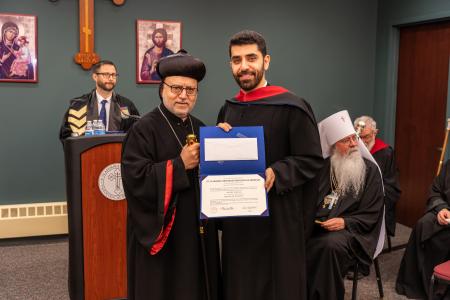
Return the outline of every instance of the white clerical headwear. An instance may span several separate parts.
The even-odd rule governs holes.
[[[323,156],[325,159],[331,155],[331,149],[334,144],[338,141],[346,137],[356,133],[352,122],[347,110],[343,110],[332,115],[328,117],[319,123],[318,126],[320,137]]]
[[[330,156],[333,145],[340,140],[356,133],[349,115],[348,111],[344,110],[336,113],[321,121],[318,125],[321,143],[323,157],[326,158]],[[365,158],[373,162],[377,166],[382,180],[382,173],[377,163],[365,145],[360,138],[357,139],[360,154]],[[383,212],[382,225],[374,257],[377,257],[382,250],[384,245],[385,235],[385,226],[384,209]],[[384,185],[382,189],[384,194]]]
[[[331,150],[334,144],[340,140],[345,138],[351,135],[356,134],[352,121],[347,110],[343,110],[332,115],[321,121],[318,125],[321,143],[323,157],[326,158],[331,155]],[[368,150],[363,142],[358,138],[358,147],[363,157],[377,164],[373,157]]]

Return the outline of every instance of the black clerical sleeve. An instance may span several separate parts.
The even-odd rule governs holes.
[[[380,169],[382,170],[384,187],[386,203],[392,206],[397,202],[399,198],[401,193],[395,161],[394,153],[392,148],[388,147],[374,154],[374,157],[379,165]]]
[[[435,178],[431,187],[430,194],[427,203],[427,211],[430,212],[438,213],[441,209],[445,208],[450,209],[450,192],[449,188],[448,183],[450,179],[450,159],[444,165],[441,170],[440,174]]]
[[[315,177],[319,169],[323,166],[323,161],[319,134],[317,128],[317,124],[303,111],[297,108],[291,108],[288,115],[289,123],[288,131],[290,146],[290,155],[274,162],[270,166],[274,171],[276,175],[275,186],[277,193],[284,193],[289,191],[296,187],[303,185],[305,182]]]
[[[379,166],[383,176],[383,180],[385,196],[384,195],[385,207],[385,213],[386,229],[388,234],[392,236],[396,235],[395,234],[396,222],[396,204],[400,197],[401,191],[399,182],[398,177],[398,170],[395,163],[395,158],[394,151],[391,147],[386,145],[386,147],[373,153],[373,156]]]
[[[366,161],[367,168],[364,188],[361,195],[358,197],[360,202],[357,209],[352,212],[346,213],[344,217],[346,229],[356,235],[361,236],[373,231],[375,227],[379,222],[383,209],[383,194],[381,177],[377,168],[373,163]]]
[[[156,161],[157,142],[152,131],[147,128],[135,125],[129,133],[124,143],[122,155],[122,178],[128,204],[129,217],[137,238],[142,245],[152,253],[156,253],[162,247],[170,231],[176,211],[176,193],[189,187],[189,181],[182,161],[179,155],[164,161]]]

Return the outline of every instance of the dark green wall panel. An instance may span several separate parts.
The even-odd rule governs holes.
[[[104,59],[110,59],[117,63],[121,76],[116,90],[134,101],[143,114],[158,104],[157,89],[155,85],[136,85],[135,80],[135,19],[162,20],[177,20],[183,23],[182,33],[183,47],[193,54],[204,60],[207,66],[207,76],[200,86],[201,92],[194,114],[210,125],[214,124],[217,112],[224,99],[233,95],[238,91],[228,68],[228,39],[234,32],[247,28],[254,29],[265,35],[272,60],[267,77],[271,84],[282,85],[307,99],[312,105],[319,120],[338,110],[349,109],[352,115],[372,113],[374,81],[377,1],[346,0],[342,1],[328,0],[322,1],[304,0],[274,1],[270,3],[258,1],[180,1],[144,1],[130,0],[122,7],[115,7],[110,0],[95,0],[95,26],[96,51]],[[33,14],[38,16],[38,35],[39,82],[35,84],[0,83],[1,126],[0,169],[0,204],[57,201],[65,200],[64,171],[62,148],[58,140],[58,129],[69,99],[89,91],[93,86],[89,74],[73,63],[72,57],[78,50],[78,0],[61,0],[55,3],[43,0],[0,0],[0,12]]]
[[[398,57],[399,33],[399,26],[406,26],[424,22],[433,22],[437,20],[446,19],[450,18],[450,1],[434,0],[379,0],[377,30],[376,63],[374,105],[374,114],[377,119],[383,138],[393,145],[395,141],[395,124],[396,102],[397,71]],[[445,128],[446,124],[443,119],[442,128]]]

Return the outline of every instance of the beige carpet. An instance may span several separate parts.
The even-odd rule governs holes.
[[[0,299],[5,300],[18,299],[16,300],[68,299],[67,282],[68,243],[66,237],[55,237],[51,238],[40,238],[13,240],[0,240]],[[401,258],[404,250],[398,250],[393,252],[381,254],[379,259],[385,296],[384,299],[407,299],[396,294],[394,289],[396,276]],[[372,266],[371,274],[358,282],[358,299],[366,300],[379,298],[373,267]],[[409,237],[410,229],[399,224],[397,235],[392,241],[394,246],[406,243]],[[346,299],[351,299],[351,292],[352,282],[346,279]]]
[[[378,258],[379,259],[380,271],[383,285],[384,295],[384,299],[390,300],[401,299],[409,299],[404,296],[398,295],[395,291],[395,283],[401,259],[405,250],[403,249],[390,252],[381,253]],[[358,288],[357,299],[361,299],[365,300],[372,299],[379,299],[379,292],[375,277],[374,267],[372,265],[370,275],[362,279],[358,282]],[[411,230],[410,228],[397,223],[396,236],[391,238],[392,246],[402,245],[407,243]],[[352,281],[349,280],[345,280],[346,292],[346,299],[351,299],[352,285]],[[387,241],[385,244],[385,251],[387,247]]]

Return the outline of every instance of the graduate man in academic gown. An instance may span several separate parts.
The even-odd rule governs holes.
[[[232,37],[229,47],[232,73],[241,90],[233,99],[227,100],[221,109],[218,118],[218,126],[228,132],[234,126],[263,126],[264,132],[266,161],[265,184],[268,196],[269,217],[246,217],[222,219],[222,264],[224,291],[224,298],[228,300],[273,300],[306,299],[305,243],[308,235],[312,229],[314,204],[317,193],[318,183],[315,177],[323,162],[321,154],[320,141],[315,118],[309,104],[284,88],[277,86],[268,86],[265,77],[265,71],[269,68],[270,57],[267,53],[264,39],[260,34],[253,31],[242,31]]]
[[[385,204],[385,211],[386,231],[388,235],[395,236],[396,220],[396,205],[400,197],[401,191],[398,176],[398,170],[395,161],[394,149],[379,138],[377,138],[378,131],[375,120],[368,116],[361,116],[354,121],[355,129],[360,122],[364,122],[365,126],[361,132],[360,137],[376,161],[382,173],[385,194],[384,198]]]
[[[135,120],[134,116],[139,116],[139,112],[132,101],[114,91],[118,78],[117,68],[112,61],[104,60],[94,65],[92,69],[92,78],[95,83],[95,89],[88,93],[70,100],[69,107],[64,115],[59,135],[61,142],[65,139],[71,136],[80,136],[85,134],[87,121],[102,120],[107,131],[117,131],[126,132],[133,124]]]
[[[412,232],[403,257],[401,263],[396,283],[396,291],[400,294],[412,298],[428,299],[429,286],[431,277],[435,266],[450,259],[450,161],[446,161],[439,175],[434,179],[428,200],[425,214],[416,224]],[[441,294],[446,294],[441,299],[450,299],[450,287],[446,292],[440,290]]]
[[[203,126],[202,122],[190,114],[196,102],[198,91],[198,84],[204,77],[206,71],[204,63],[183,51],[166,57],[160,60],[156,68],[162,80],[159,91],[161,102],[155,109],[141,118],[128,133],[123,145],[122,162],[122,178],[128,205],[128,225],[127,229],[128,249],[127,253],[128,265],[128,299],[177,300],[189,300],[218,299],[219,262],[217,236],[211,222],[205,225],[199,221],[199,202],[198,179],[199,143],[186,144],[186,136],[190,134],[198,135],[199,126]],[[202,226],[202,236],[198,229]]]
[[[341,111],[323,120],[319,125],[319,129],[322,145],[323,155],[326,159],[325,164],[320,173],[320,186],[316,209],[316,225],[311,238],[307,245],[308,287],[309,299],[322,299],[326,300],[339,299],[344,299],[345,290],[343,278],[350,267],[354,265],[356,261],[363,265],[370,265],[376,251],[382,223],[383,213],[383,189],[381,175],[378,168],[370,154],[357,136],[347,111]]]

